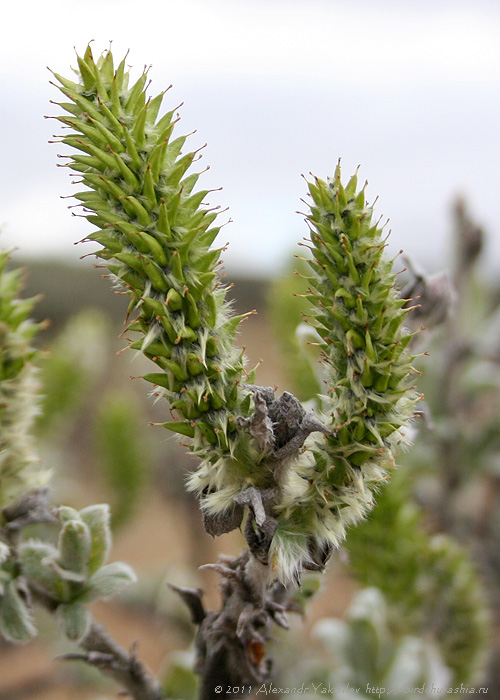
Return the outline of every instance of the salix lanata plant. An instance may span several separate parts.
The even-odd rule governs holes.
[[[116,285],[129,296],[130,331],[140,334],[129,346],[150,358],[157,368],[144,376],[169,403],[173,418],[162,425],[180,435],[202,462],[189,481],[189,487],[200,499],[206,531],[216,536],[244,525],[249,552],[231,564],[216,565],[225,583],[226,618],[230,614],[241,649],[239,678],[259,679],[268,673],[262,647],[269,618],[282,623],[283,608],[268,592],[276,579],[285,584],[299,579],[303,569],[323,570],[332,551],[343,539],[346,527],[360,519],[372,505],[374,489],[387,478],[417,400],[408,345],[411,335],[404,330],[405,301],[398,298],[391,262],[385,258],[383,237],[354,175],[344,187],[339,164],[331,180],[308,182],[311,205],[306,217],[310,230],[309,322],[316,331],[324,372],[325,387],[319,415],[306,410],[290,392],[277,397],[273,389],[256,385],[253,373],[246,373],[244,353],[233,344],[239,325],[246,317],[233,315],[218,270],[222,248],[212,248],[219,229],[216,212],[204,204],[208,191],[195,189],[200,173],[187,174],[198,152],[182,152],[187,136],[174,137],[175,109],[159,115],[164,93],[147,98],[147,70],[130,86],[124,59],[115,69],[111,50],[94,61],[90,48],[78,59],[77,82],[53,73],[66,100],[59,103],[66,114],[56,117],[68,130],[59,141],[72,149],[66,166],[80,174],[82,189],[75,194],[93,228],[86,238],[101,245],[96,255],[108,269]],[[219,623],[185,593],[202,631],[198,663],[204,677],[213,679],[223,642],[210,635]],[[224,672],[231,677],[228,663]]]

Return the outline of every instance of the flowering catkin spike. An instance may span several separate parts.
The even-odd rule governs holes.
[[[41,326],[28,319],[36,299],[21,299],[19,296],[22,285],[22,271],[18,269],[6,270],[10,254],[4,251],[0,256],[0,510],[15,501],[28,491],[46,485],[50,473],[42,467],[33,447],[32,433],[33,423],[38,412],[39,386],[36,368],[33,363],[36,352],[31,341]]]
[[[83,206],[86,218],[97,228],[86,237],[102,246],[96,254],[107,266],[117,283],[131,298],[130,308],[137,313],[129,328],[142,336],[130,344],[131,348],[142,352],[156,364],[157,370],[145,375],[145,379],[155,385],[155,392],[166,397],[174,410],[175,420],[163,423],[168,430],[192,438],[192,450],[211,464],[193,487],[199,494],[220,491],[222,483],[227,489],[214,506],[215,511],[233,507],[232,496],[240,491],[246,475],[254,468],[256,453],[246,450],[247,435],[240,436],[236,428],[236,417],[251,413],[250,391],[244,387],[244,353],[233,346],[234,335],[244,316],[233,317],[218,275],[221,249],[210,248],[219,230],[214,224],[217,214],[202,203],[208,191],[194,191],[199,174],[187,174],[197,152],[181,153],[187,136],[172,138],[175,109],[157,118],[163,93],[152,99],[146,97],[146,74],[129,88],[129,75],[122,62],[113,75],[109,67],[113,65],[111,53],[107,51],[95,62],[89,47],[78,61],[79,83],[72,83],[54,72],[67,101],[59,104],[70,115],[57,118],[72,130],[61,140],[73,150],[68,166],[79,171],[84,188],[76,196]],[[236,451],[240,459],[237,469],[231,467]]]
[[[360,519],[372,505],[372,491],[386,479],[394,464],[394,453],[405,440],[403,430],[413,416],[415,403],[418,399],[412,379],[412,357],[407,349],[410,336],[404,327],[406,312],[396,290],[392,262],[385,259],[381,228],[372,222],[372,208],[364,204],[364,190],[357,191],[356,174],[344,188],[339,164],[332,179],[325,182],[316,178],[308,186],[312,202],[307,220],[310,230],[310,286],[307,294],[312,311],[307,320],[318,333],[327,390],[322,398],[323,420],[332,433],[308,439],[309,454],[296,466],[295,475],[302,478],[284,496],[279,506],[280,518],[271,549],[275,568],[292,576],[297,569],[297,560],[306,566],[324,556],[343,539],[346,527]]]

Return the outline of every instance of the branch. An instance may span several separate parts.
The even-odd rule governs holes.
[[[136,643],[132,645],[130,652],[121,647],[99,623],[93,621],[87,634],[80,640],[79,645],[86,653],[69,653],[61,655],[57,658],[67,660],[79,660],[96,667],[120,684],[134,700],[166,700],[157,680],[150,671],[136,656]],[[30,585],[32,600],[50,612],[54,612],[57,607],[58,602],[34,585]]]
[[[57,658],[80,660],[97,667],[104,673],[112,678],[125,688],[129,695],[136,700],[166,700],[157,680],[142,662],[137,659],[134,644],[129,653],[121,647],[99,623],[93,621],[87,634],[80,640],[79,645],[88,653],[71,653],[63,655]],[[31,604],[35,603],[49,612],[54,613],[59,605],[58,601],[32,581],[25,579],[24,583]],[[17,533],[19,530],[11,530]]]
[[[83,661],[98,668],[104,673],[112,678],[126,689],[129,695],[136,700],[166,700],[157,680],[143,663],[136,657],[136,643],[133,644],[129,653],[119,645],[99,623],[93,622],[87,635],[79,642],[80,646],[88,653],[71,653],[63,655],[57,658]]]
[[[287,611],[299,612],[291,599],[291,591],[273,580],[273,571],[247,551],[237,557],[222,557],[217,564],[204,565],[203,569],[213,569],[222,576],[219,586],[222,597],[220,610],[212,612],[206,611],[201,602],[201,591],[171,587],[179,594],[190,609],[192,618],[198,625],[195,642],[196,654],[195,670],[201,677],[200,700],[214,700],[217,687],[223,688],[225,698],[242,698],[249,695],[253,686],[269,681],[272,662],[266,654],[265,645],[269,641],[274,624],[288,629]],[[225,692],[229,688],[238,692]]]
[[[200,700],[213,700],[219,687],[227,698],[242,698],[248,696],[254,687],[270,680],[272,661],[265,652],[274,624],[288,629],[287,611],[300,612],[292,598],[295,587],[294,583],[287,587],[276,581],[276,573],[270,564],[269,550],[278,525],[276,506],[286,482],[287,472],[300,453],[306,439],[313,432],[332,433],[312,412],[308,413],[296,397],[286,391],[276,399],[273,389],[254,385],[245,385],[253,393],[255,410],[251,416],[238,419],[238,427],[248,432],[266,456],[270,477],[262,487],[249,486],[234,497],[233,506],[225,515],[204,511],[204,526],[209,535],[217,535],[241,525],[246,508],[247,514],[244,532],[248,547],[240,556],[232,558],[223,557],[215,564],[206,565],[200,568],[214,570],[221,575],[220,589],[223,600],[218,611],[206,611],[202,604],[202,591],[172,587],[181,597],[190,610],[192,620],[198,627],[195,641],[196,655],[195,671],[201,676]],[[309,542],[308,562],[302,567],[322,571],[331,553],[331,546]]]

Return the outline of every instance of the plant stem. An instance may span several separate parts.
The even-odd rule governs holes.
[[[79,644],[85,653],[80,652],[63,654],[57,658],[68,660],[80,660],[98,668],[106,675],[112,678],[123,687],[134,700],[166,700],[157,680],[146,666],[136,657],[134,644],[129,652],[119,645],[99,623],[93,621],[88,632]],[[53,598],[35,586],[30,585],[30,591],[33,601],[50,612],[54,612],[58,604]]]
[[[159,683],[149,670],[135,655],[135,645],[133,645],[129,653],[119,645],[101,625],[94,621],[91,625],[90,629],[79,645],[88,652],[82,659],[88,663],[97,667],[124,687],[135,700],[165,700],[165,696],[161,690]]]
[[[246,550],[236,558],[222,557],[217,564],[211,564],[201,568],[211,568],[221,575],[220,590],[223,599],[219,611],[206,612],[201,601],[202,594],[200,590],[172,588],[179,594],[190,609],[192,618],[198,627],[195,643],[196,651],[195,671],[201,676],[199,700],[213,700],[217,692],[222,692],[224,697],[233,699],[247,697],[256,686],[269,681],[272,662],[266,654],[265,645],[269,641],[274,623],[288,629],[286,613],[299,611],[291,598],[292,590],[275,581],[271,569]]]

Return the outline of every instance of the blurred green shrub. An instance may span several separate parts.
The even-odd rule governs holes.
[[[313,635],[321,641],[326,651],[324,674],[317,676],[315,686],[332,690],[330,697],[337,699],[347,697],[367,698],[389,696],[398,700],[424,698],[429,699],[438,697],[447,693],[453,680],[452,675],[446,666],[434,641],[428,634],[421,636],[398,636],[391,630],[389,608],[383,595],[377,588],[367,588],[356,595],[344,620],[325,618],[318,622],[313,630]]]
[[[276,278],[271,285],[268,295],[268,307],[273,327],[276,328],[280,347],[280,359],[289,380],[291,391],[302,401],[317,400],[317,394],[323,392],[316,369],[319,352],[312,344],[319,339],[312,327],[300,322],[302,314],[310,313],[310,304],[305,296],[308,285],[307,277],[310,273],[309,265],[301,258],[297,256],[292,267],[284,274]]]
[[[21,299],[24,274],[22,268],[6,269],[11,255],[3,251],[0,255],[0,509],[10,505],[28,490],[43,486],[47,483],[50,473],[40,462],[31,433],[32,428],[39,411],[39,376],[36,365],[36,352],[33,340],[41,326],[31,321],[31,313],[37,298]],[[0,527],[3,523],[3,517],[0,511]]]
[[[66,424],[74,418],[79,408],[101,379],[106,360],[109,354],[110,336],[106,318],[98,309],[89,308],[70,318],[61,331],[51,343],[49,352],[44,358],[41,369],[42,392],[41,411],[37,421],[37,428],[40,436],[46,436],[51,430],[60,429],[62,422]]]
[[[134,513],[139,503],[150,472],[151,456],[151,445],[145,434],[145,418],[142,404],[131,389],[110,389],[102,398],[97,407],[96,418],[94,429],[97,462],[100,472],[106,483],[112,514],[112,527],[116,529],[126,523]]]
[[[357,578],[364,586],[377,587],[384,595],[389,606],[386,620],[395,634],[403,635],[431,636],[439,646],[443,661],[453,673],[453,683],[471,683],[480,680],[484,667],[488,634],[484,596],[475,569],[468,559],[465,551],[449,537],[442,535],[430,535],[424,526],[422,512],[409,498],[408,480],[403,469],[378,496],[377,503],[369,519],[349,531],[346,544],[352,570]]]

